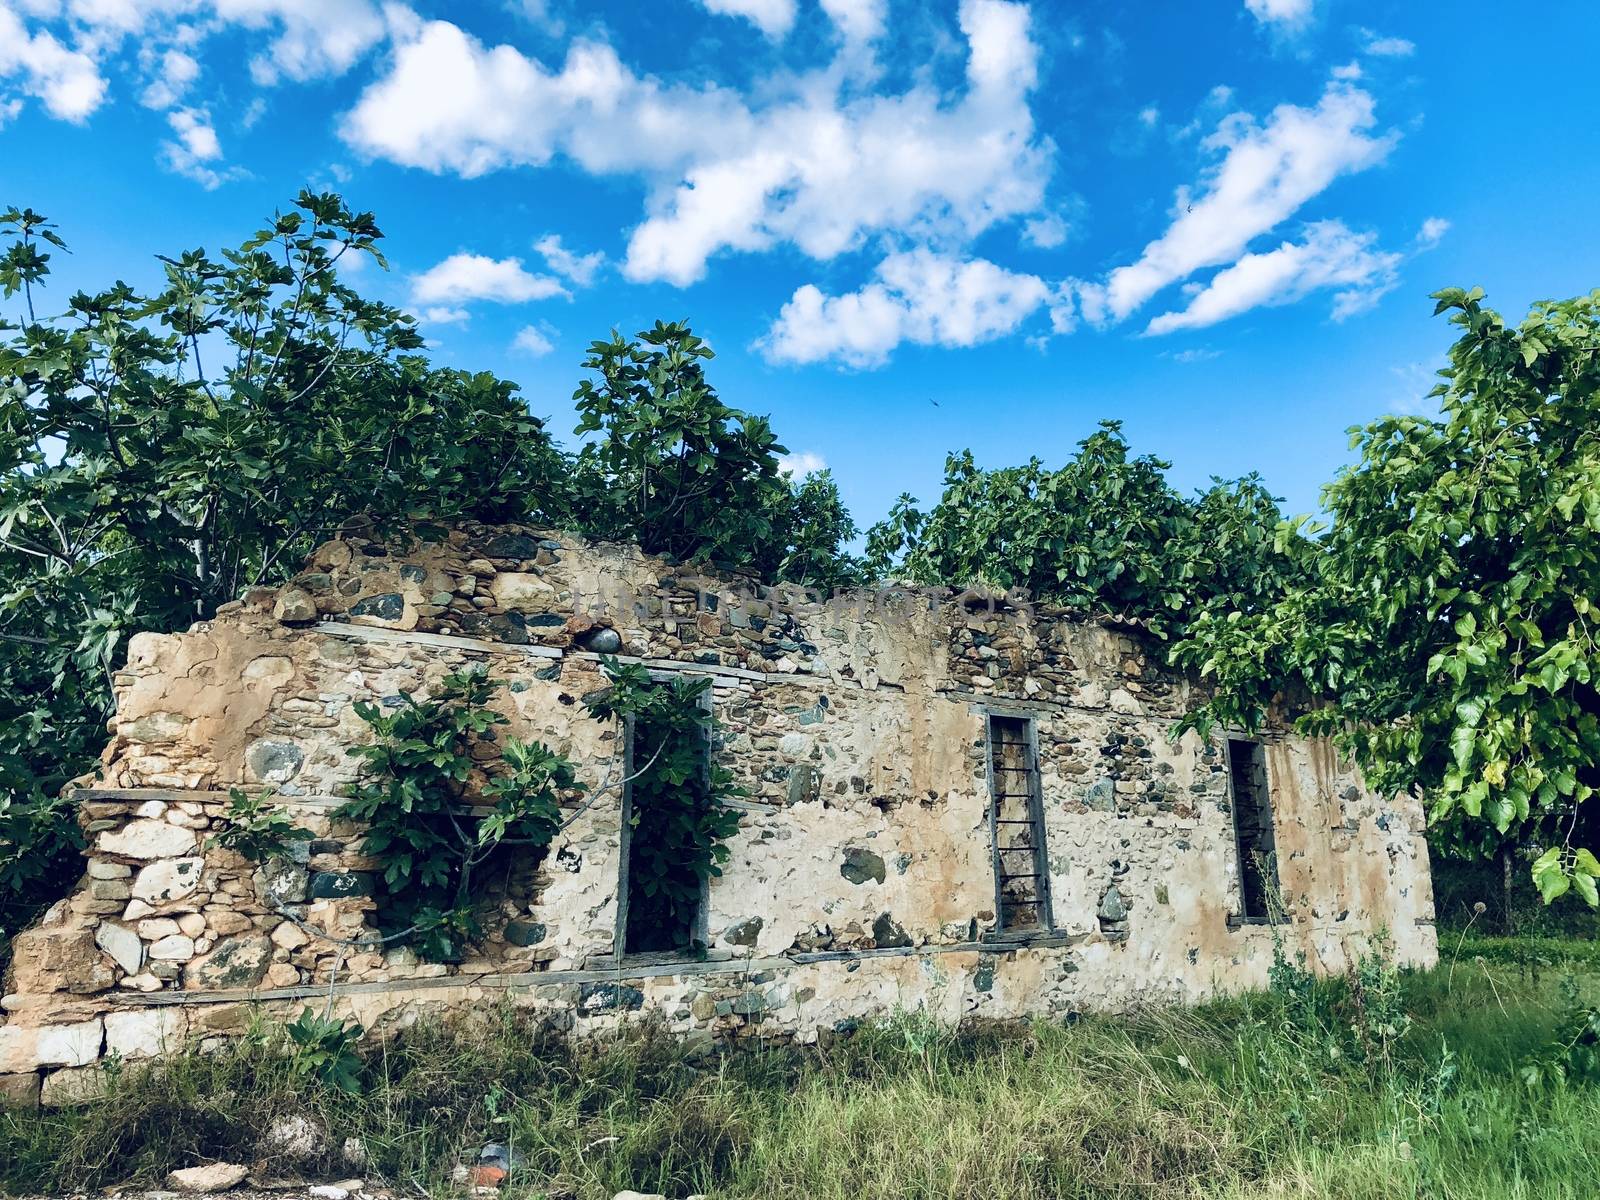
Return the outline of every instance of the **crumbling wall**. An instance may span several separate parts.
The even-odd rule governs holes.
[[[354,535],[325,545],[289,586],[255,592],[184,634],[136,636],[116,681],[117,713],[100,772],[79,791],[88,847],[81,886],[18,941],[0,1029],[2,1092],[67,1100],[91,1084],[105,1054],[136,1057],[240,1030],[251,1004],[290,1014],[338,973],[345,1007],[370,1025],[501,994],[589,1029],[645,1013],[690,1036],[812,1036],[899,1006],[995,1017],[1186,999],[1265,983],[1274,931],[1243,923],[1223,742],[1170,734],[1196,693],[1162,668],[1134,629],[1077,621],[1011,601],[901,589],[823,599],[650,559],[631,547],[590,546],[524,529],[465,527],[394,544]],[[460,964],[421,963],[408,948],[336,947],[289,917],[355,941],[374,936],[372,886],[358,831],[332,819],[358,768],[348,749],[369,737],[355,703],[393,704],[475,661],[510,686],[497,697],[515,737],[542,739],[575,760],[589,785],[621,773],[619,731],[590,717],[581,699],[601,685],[600,652],[712,677],[720,759],[748,791],[729,861],[709,890],[709,946],[702,960],[642,961],[615,954],[621,822],[615,791],[580,812],[539,863],[506,862],[481,942]],[[1429,964],[1436,955],[1422,813],[1412,801],[1382,802],[1326,744],[1266,733],[1288,945],[1322,970],[1341,970],[1382,933],[1401,960]],[[1031,717],[1036,730],[1054,928],[1022,945],[996,938],[984,733],[987,711]],[[213,844],[232,787],[267,791],[315,836],[298,860],[261,868]]]

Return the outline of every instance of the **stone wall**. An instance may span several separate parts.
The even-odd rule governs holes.
[[[520,528],[422,529],[403,546],[352,536],[322,546],[304,572],[280,591],[259,590],[184,634],[136,636],[116,682],[117,712],[101,769],[79,789],[87,872],[73,895],[17,940],[0,1029],[0,1095],[66,1100],[90,1087],[105,1055],[134,1058],[239,1032],[257,1009],[280,1019],[321,993],[337,967],[343,1009],[379,1029],[426,1010],[506,997],[587,1032],[645,1013],[690,1037],[812,1037],[902,1005],[950,1017],[1008,1017],[1194,998],[1265,983],[1273,931],[1243,922],[1224,739],[1170,735],[1197,692],[1165,671],[1139,631],[970,594],[893,591],[822,599]],[[575,760],[591,785],[618,769],[620,733],[588,715],[581,698],[602,685],[601,650],[712,678],[718,756],[747,790],[731,859],[709,890],[705,956],[643,960],[615,955],[621,821],[615,791],[578,814],[541,862],[506,860],[485,897],[487,937],[460,964],[421,963],[409,949],[338,948],[283,915],[355,940],[374,935],[372,890],[358,832],[330,819],[357,770],[347,749],[369,733],[353,707],[429,691],[446,673],[477,662],[511,685],[498,696],[513,736],[542,739]],[[1403,962],[1430,964],[1437,954],[1420,807],[1374,796],[1328,746],[1271,729],[1264,734],[1288,945],[1320,970],[1339,971],[1381,937]],[[1023,943],[996,936],[985,733],[987,712],[1031,717],[1037,738],[1053,927]],[[268,792],[315,836],[298,860],[262,868],[210,844],[234,787]]]

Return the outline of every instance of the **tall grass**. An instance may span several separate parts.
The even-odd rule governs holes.
[[[261,1174],[350,1175],[337,1152],[344,1138],[360,1138],[370,1159],[365,1174],[404,1189],[449,1193],[451,1168],[489,1140],[509,1145],[518,1160],[508,1195],[608,1199],[619,1190],[787,1200],[858,1200],[1137,1197],[1538,1198],[1590,1197],[1600,1172],[1600,1092],[1581,1085],[1531,1092],[1517,1080],[1517,1063],[1550,1041],[1561,1018],[1557,987],[1479,960],[1424,974],[1399,975],[1372,964],[1348,981],[1313,982],[1290,971],[1273,991],[1191,1008],[953,1032],[906,1013],[818,1049],[758,1045],[732,1054],[699,1055],[641,1029],[603,1045],[571,1045],[543,1033],[510,1008],[417,1027],[365,1051],[360,1095],[349,1095],[298,1074],[278,1031],[264,1028],[221,1051],[113,1073],[107,1099],[80,1109],[0,1117],[0,1187],[15,1193],[82,1191],[122,1183],[157,1183],[169,1168],[217,1159],[253,1163]],[[262,1131],[287,1114],[310,1116],[329,1136],[320,1159],[291,1164],[261,1145]]]

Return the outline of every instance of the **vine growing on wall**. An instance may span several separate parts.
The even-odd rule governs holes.
[[[508,720],[487,704],[501,684],[480,667],[449,674],[433,695],[420,700],[406,695],[392,712],[361,702],[354,710],[374,730],[374,741],[348,750],[366,764],[367,774],[335,816],[367,827],[360,850],[380,863],[379,921],[388,936],[404,931],[423,957],[437,961],[458,958],[464,945],[482,932],[472,895],[473,873],[500,846],[521,845],[543,851],[561,827],[561,799],[584,792],[571,762],[541,743],[497,738],[495,730]],[[484,745],[498,745],[498,755],[481,754]]]
[[[692,945],[703,888],[730,855],[726,842],[738,828],[739,815],[724,802],[742,793],[727,770],[716,763],[708,748],[717,726],[713,713],[702,703],[711,680],[681,676],[655,681],[644,667],[607,658],[602,663],[611,686],[588,706],[599,718],[631,719],[633,733],[628,874],[628,912],[626,953],[680,949]]]
[[[373,742],[349,749],[367,768],[334,817],[365,826],[359,850],[376,862],[380,938],[341,940],[294,917],[311,934],[344,946],[410,944],[431,961],[450,961],[483,932],[473,888],[475,871],[499,848],[519,845],[541,855],[560,832],[605,794],[630,784],[630,868],[625,881],[630,903],[628,952],[689,946],[702,889],[730,856],[725,842],[738,828],[738,813],[724,802],[742,792],[707,752],[718,723],[703,702],[710,680],[679,677],[657,682],[644,667],[607,657],[601,661],[609,685],[584,701],[591,716],[633,730],[632,772],[614,780],[610,771],[592,790],[577,779],[574,764],[542,743],[496,736],[508,721],[487,703],[503,684],[478,667],[447,675],[431,696],[403,696],[392,712],[361,702],[354,709],[375,734]],[[292,842],[310,838],[265,796],[234,790],[226,827],[212,842],[258,862],[290,855]],[[587,802],[567,815],[561,804],[587,795]]]

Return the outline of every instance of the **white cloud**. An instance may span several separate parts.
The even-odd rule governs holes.
[[[604,252],[597,251],[586,254],[579,254],[565,248],[560,237],[555,234],[547,234],[536,242],[534,247],[543,257],[550,269],[580,288],[587,287],[591,284],[604,261]]]
[[[887,231],[916,241],[969,239],[997,223],[1033,214],[1041,205],[1051,149],[1037,138],[1027,100],[1038,74],[1027,8],[1000,0],[963,0],[958,14],[967,45],[966,90],[952,97],[923,80],[900,94],[863,95],[842,91],[843,73],[828,68],[773,78],[754,101],[715,85],[693,88],[637,75],[604,42],[574,41],[556,70],[510,46],[486,47],[449,22],[433,21],[402,37],[389,72],[367,89],[343,123],[342,134],[358,151],[398,163],[471,177],[510,166],[542,166],[560,154],[591,174],[639,175],[647,183],[646,218],[632,233],[622,271],[629,279],[690,284],[702,276],[712,255],[791,244],[811,258],[827,260]],[[881,9],[838,4],[829,11],[861,34],[881,25]]]
[[[810,283],[797,289],[759,345],[769,360],[803,364],[832,360],[856,367],[880,366],[903,341],[923,345],[972,346],[1008,334],[1049,301],[1052,289],[1036,275],[1013,273],[989,261],[943,256],[925,248],[891,255],[879,265],[872,282],[855,292],[830,297]]]
[[[1429,217],[1423,221],[1415,240],[1417,248],[1421,250],[1430,249],[1438,244],[1451,227],[1451,223],[1446,219],[1438,217]]]
[[[1361,30],[1365,39],[1364,52],[1375,57],[1410,57],[1415,53],[1416,47],[1412,41],[1399,37],[1382,37],[1370,30]]]
[[[240,177],[244,172],[238,168],[221,168],[222,149],[208,112],[201,108],[181,108],[171,110],[166,117],[175,138],[161,143],[162,159],[169,169],[195,181],[207,190],[213,190],[231,179]]]
[[[1245,6],[1258,22],[1264,25],[1286,31],[1298,30],[1308,24],[1313,14],[1314,0],[1245,0]]]
[[[1030,245],[1042,249],[1050,249],[1062,245],[1067,239],[1070,226],[1058,215],[1048,213],[1025,221],[1022,232],[1023,240]]]
[[[888,0],[821,0],[821,6],[847,44],[865,44],[877,40],[883,33],[886,25]]]
[[[164,110],[178,103],[200,74],[200,64],[193,56],[180,49],[172,48],[160,55],[153,77],[141,96],[141,103],[150,109]]]
[[[743,18],[753,23],[769,38],[776,40],[786,35],[793,26],[796,15],[796,0],[697,0],[703,8],[714,14]]]
[[[1175,362],[1186,365],[1213,360],[1221,356],[1222,352],[1208,347],[1196,347],[1177,352],[1166,353],[1161,356],[1167,358]]]
[[[821,454],[810,451],[802,451],[782,455],[778,461],[778,472],[797,479],[826,469],[827,465]]]
[[[548,331],[531,325],[522,328],[516,335],[512,343],[512,349],[516,352],[535,358],[547,355],[554,351],[555,345]]]
[[[508,7],[535,27],[552,36],[561,36],[565,31],[565,21],[551,10],[550,0],[510,0]]]
[[[1153,105],[1144,108],[1138,114],[1138,121],[1147,128],[1153,128],[1160,120],[1160,109]]]
[[[412,279],[412,299],[418,305],[452,305],[467,301],[486,300],[501,303],[529,302],[568,294],[560,281],[550,276],[532,274],[525,269],[520,258],[512,257],[498,260],[478,254],[456,253]]]
[[[1338,321],[1370,307],[1395,284],[1400,255],[1374,250],[1374,234],[1355,234],[1339,221],[1322,221],[1308,226],[1303,242],[1285,242],[1271,251],[1247,254],[1217,274],[1192,297],[1186,309],[1161,315],[1150,322],[1145,333],[1162,334],[1184,329],[1203,328],[1258,307],[1283,305],[1300,299],[1315,290],[1336,287],[1332,316]]]
[[[207,38],[227,29],[244,29],[258,50],[249,65],[255,82],[268,85],[284,78],[301,81],[343,73],[388,35],[384,13],[370,0],[121,0],[0,0],[0,83],[19,78],[22,92],[40,99],[52,116],[80,122],[101,105],[109,89],[100,68],[116,59],[125,41],[136,40],[145,83],[140,101],[150,108],[167,109],[179,103],[200,72],[194,50]]]
[[[91,57],[77,50],[70,50],[47,30],[29,31],[18,14],[0,0],[0,81],[14,81],[23,94],[37,98],[54,118],[80,123],[99,108],[108,86]]]
[[[417,314],[424,323],[437,325],[456,324],[465,323],[470,320],[470,312],[464,308],[448,306],[432,306],[424,308]]]
[[[386,36],[387,29],[383,14],[368,0],[246,0],[208,0],[220,20],[249,30],[276,34],[251,63],[251,75],[259,84],[270,85],[285,77],[297,81],[342,74]]]
[[[1090,319],[1125,318],[1166,287],[1201,269],[1237,260],[1252,240],[1272,230],[1342,175],[1366,169],[1385,157],[1396,135],[1371,136],[1375,122],[1373,98],[1366,92],[1342,83],[1330,83],[1315,108],[1280,105],[1263,126],[1246,113],[1230,114],[1202,145],[1224,153],[1196,190],[1178,189],[1173,220],[1161,237],[1149,243],[1135,263],[1112,270],[1104,285],[1082,285],[1079,300]]]

